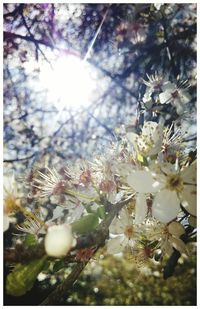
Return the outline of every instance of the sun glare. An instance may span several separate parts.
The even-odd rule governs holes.
[[[63,56],[54,61],[50,64],[46,62],[41,65],[40,68],[39,80],[41,84],[47,91],[48,101],[53,103],[59,111],[66,107],[75,108],[80,107],[87,106],[91,103],[92,93],[94,91],[95,83],[91,76],[91,66],[79,58],[75,56]]]

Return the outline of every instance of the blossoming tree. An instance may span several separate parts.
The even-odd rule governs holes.
[[[70,274],[61,281],[42,303],[42,305],[63,304],[67,290],[72,286],[89,261],[93,258],[100,248],[104,248],[106,255],[110,255],[128,253],[136,263],[144,263],[148,261],[163,263],[163,274],[165,278],[171,276],[180,256],[190,257],[188,243],[195,241],[196,229],[196,156],[195,148],[190,150],[185,142],[186,129],[179,124],[187,115],[192,98],[189,81],[181,80],[179,76],[173,78],[156,71],[152,75],[144,74],[140,84],[143,88],[137,102],[136,116],[131,124],[126,123],[118,128],[114,133],[115,139],[104,148],[101,154],[95,155],[91,160],[81,159],[71,162],[64,162],[62,168],[58,165],[36,164],[23,178],[23,184],[27,192],[28,197],[25,201],[18,188],[14,177],[5,179],[4,212],[4,230],[7,231],[12,224],[20,234],[15,236],[14,247],[5,249],[5,262],[14,266],[6,277],[6,293],[13,296],[21,296],[31,290],[37,278],[49,273],[54,269],[70,269]],[[118,36],[125,32],[127,41],[130,35],[128,29],[134,32],[134,36],[130,36],[133,43],[142,41],[145,33],[139,24],[127,22],[117,28]],[[18,219],[18,214],[22,214],[22,221]],[[168,46],[168,57],[172,57]],[[155,6],[154,12],[160,9]]]

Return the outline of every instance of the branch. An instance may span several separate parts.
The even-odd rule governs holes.
[[[109,235],[109,227],[113,219],[124,206],[129,203],[133,196],[132,194],[130,197],[129,197],[125,200],[116,204],[111,204],[110,202],[106,201],[103,203],[106,208],[111,208],[111,210],[107,216],[99,225],[96,229],[95,231],[84,236],[82,236],[77,239],[77,243],[75,249],[79,249],[89,247],[96,245],[104,245],[106,239]]]
[[[112,209],[104,221],[101,222],[101,223],[94,232],[87,235],[79,238],[77,242],[76,249],[79,248],[88,247],[96,244],[96,248],[92,255],[94,255],[101,246],[104,245],[105,241],[109,234],[109,226],[112,221],[117,214],[123,207],[125,205],[131,200],[133,196],[131,196],[124,201],[113,205],[107,201],[105,203],[107,207],[112,206]],[[73,270],[67,278],[59,285],[57,287],[40,305],[58,305],[65,304],[66,292],[73,286],[75,282],[78,278],[81,272],[85,267],[89,261],[85,262],[82,262],[74,266]]]
[[[72,287],[82,271],[85,267],[87,264],[87,262],[82,262],[76,265],[75,265],[70,274],[60,285],[58,285],[56,289],[39,305],[54,305],[61,304],[59,305],[65,304],[66,294],[67,291]]]
[[[14,19],[17,15],[19,13],[23,11],[24,4],[21,4],[15,8],[12,12],[9,12],[3,15],[3,18],[7,19],[5,18],[9,17],[14,17]]]
[[[38,245],[29,247],[26,247],[22,244],[15,244],[17,245],[13,248],[5,249],[4,256],[4,258],[5,262],[12,263],[26,263],[35,259],[40,258],[45,254],[44,246],[43,242]]]
[[[38,154],[39,153],[33,153],[33,154],[27,157],[22,158],[8,159],[4,159],[3,162],[6,163],[11,163],[21,161],[26,161],[32,158]]]

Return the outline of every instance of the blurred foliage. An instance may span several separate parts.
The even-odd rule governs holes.
[[[196,305],[196,257],[194,254],[187,260],[183,262],[181,258],[175,270],[174,276],[164,280],[162,276],[162,266],[160,265],[151,264],[150,268],[144,267],[139,270],[133,259],[128,259],[110,256],[98,261],[91,262],[77,282],[74,287],[74,289],[67,300],[67,304],[76,305]]]

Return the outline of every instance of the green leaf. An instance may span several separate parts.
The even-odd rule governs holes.
[[[56,261],[53,267],[53,272],[57,272],[61,269],[65,267],[66,267],[66,263],[62,260],[58,260],[60,261]]]
[[[86,205],[84,206],[88,213],[92,213],[93,212],[91,206],[92,205]]]
[[[30,234],[26,234],[25,240],[24,241],[24,245],[29,247],[32,246],[33,246],[37,244],[37,240],[35,236],[36,235]]]
[[[16,296],[20,296],[23,295],[32,288],[36,279],[38,274],[40,273],[47,258],[47,256],[44,256],[41,258],[33,261],[26,265],[24,265],[18,264],[11,273],[7,276],[6,283],[6,291],[8,295]]]
[[[89,214],[72,223],[72,231],[79,234],[85,234],[95,229],[99,222],[99,219],[97,215],[93,214]]]
[[[105,211],[105,207],[103,206],[104,207],[99,207],[97,210],[97,214],[101,219],[105,219],[106,215]]]

